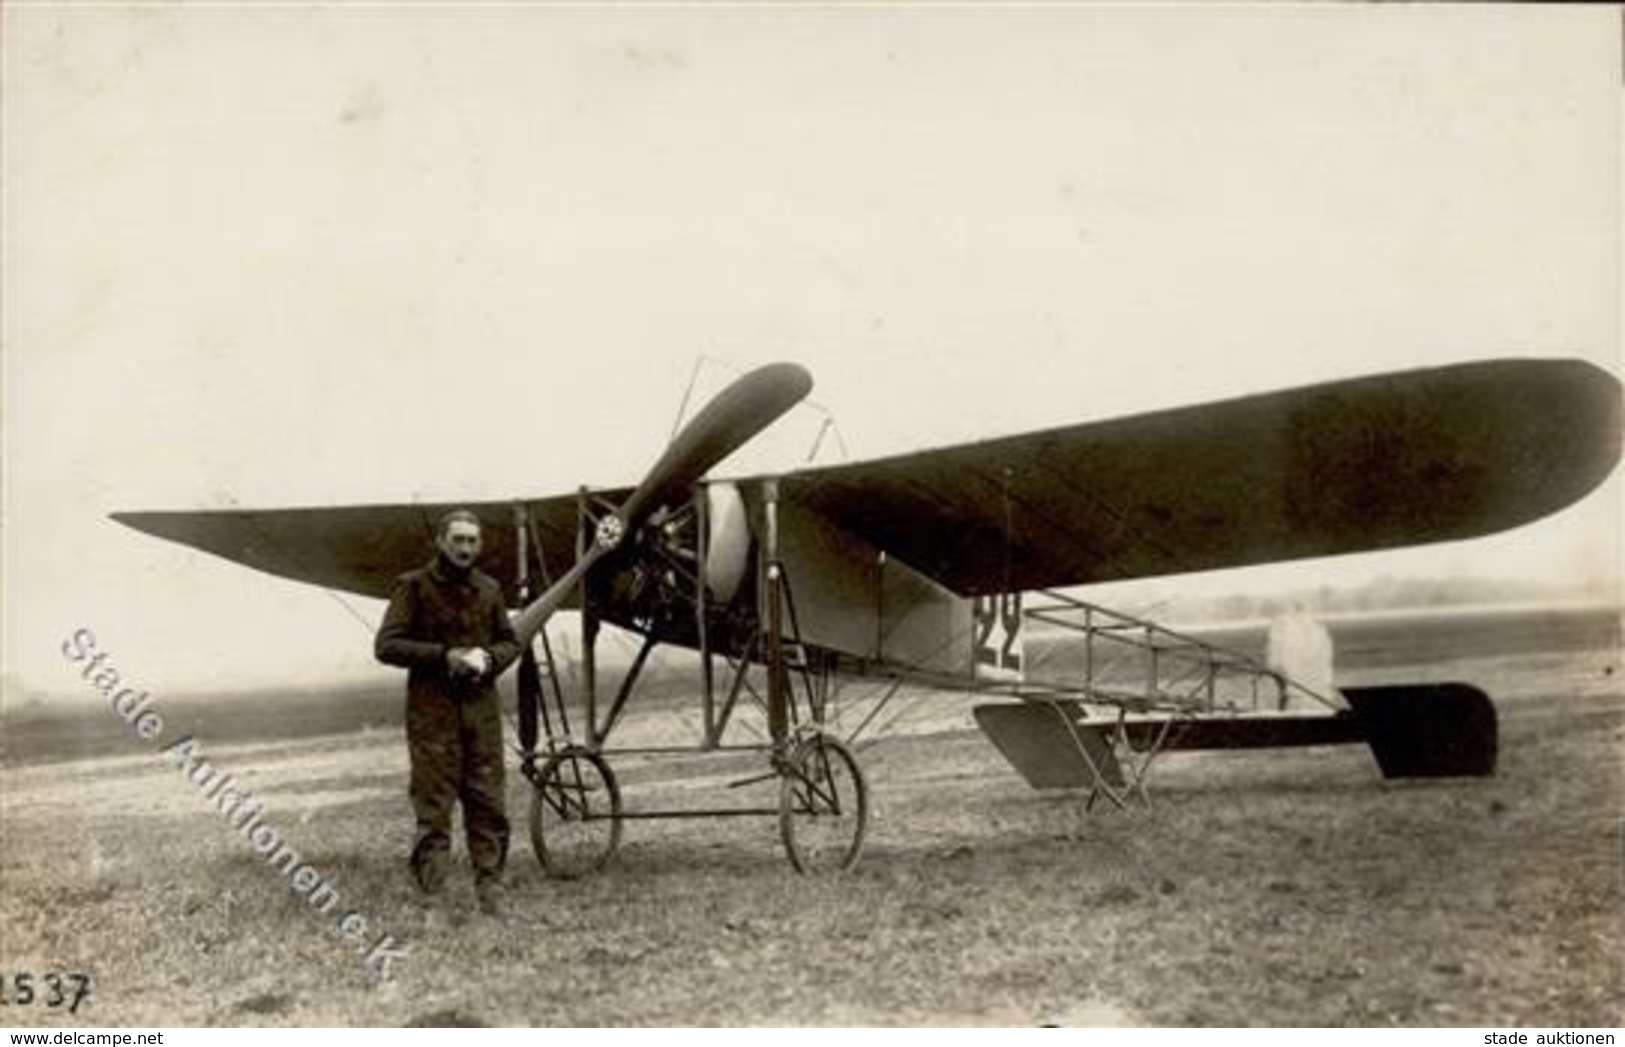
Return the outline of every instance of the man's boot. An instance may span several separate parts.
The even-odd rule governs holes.
[[[498,917],[504,913],[504,892],[500,879],[495,875],[482,877],[476,880],[475,890],[478,906],[481,912],[487,916]]]
[[[448,854],[445,848],[420,846],[413,853],[410,864],[414,879],[421,892],[429,897],[439,894],[444,886],[447,874]]]

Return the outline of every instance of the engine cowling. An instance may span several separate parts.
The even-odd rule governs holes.
[[[704,581],[710,597],[713,601],[726,604],[733,599],[749,567],[751,539],[748,515],[743,497],[737,486],[731,483],[713,483],[706,486],[707,553],[705,565]]]

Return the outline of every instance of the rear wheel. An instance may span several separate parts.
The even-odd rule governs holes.
[[[782,771],[780,798],[780,832],[792,865],[804,875],[848,871],[858,860],[866,830],[867,812],[867,788],[862,772],[847,746],[833,737],[815,733],[797,743]]]
[[[569,748],[551,756],[532,779],[533,789],[529,823],[533,851],[549,877],[571,880],[599,870],[618,848],[622,829],[622,808],[618,785],[606,762],[597,754],[581,748]]]

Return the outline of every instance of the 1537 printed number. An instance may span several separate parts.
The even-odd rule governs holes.
[[[51,1009],[64,1008],[71,1014],[76,1013],[81,1004],[90,998],[93,992],[93,979],[88,973],[73,971],[49,971],[42,974],[30,972],[0,972],[0,1006],[37,1006]]]

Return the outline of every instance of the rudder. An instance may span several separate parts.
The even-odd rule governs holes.
[[[1430,778],[1460,776],[1489,776],[1494,773],[1498,748],[1498,727],[1496,710],[1485,692],[1466,683],[1442,683],[1342,688],[1344,693],[1385,778]]]

